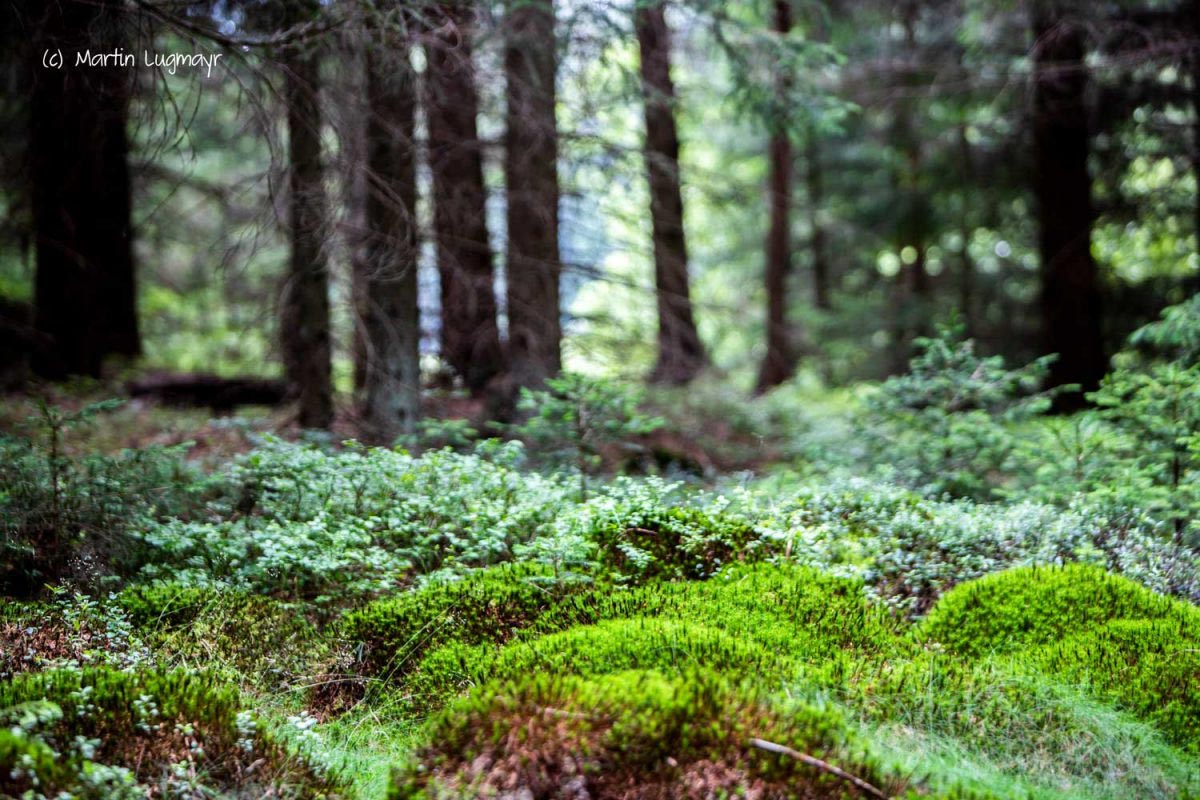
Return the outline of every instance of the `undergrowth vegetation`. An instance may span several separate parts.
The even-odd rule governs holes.
[[[511,439],[481,439],[466,424],[446,423],[391,448],[269,437],[210,471],[188,460],[187,446],[98,454],[63,445],[65,433],[95,426],[107,404],[70,414],[45,406],[29,427],[0,440],[6,600],[0,616],[0,795],[24,798],[157,797],[780,797],[1182,798],[1200,794],[1200,583],[1195,536],[1195,349],[1178,312],[1133,337],[1089,412],[1048,419],[1039,363],[1015,370],[948,334],[924,342],[911,371],[822,413],[824,426],[800,415],[788,423],[790,462],[704,478],[650,455],[647,437],[674,424],[649,414],[618,386],[571,376],[525,396]],[[724,422],[733,429],[785,423],[773,410],[795,386]]]
[[[236,692],[199,673],[145,670],[134,674],[103,667],[24,674],[0,687],[0,712],[8,726],[0,732],[0,774],[4,775],[5,795],[35,798],[141,798],[151,793],[163,796],[210,796],[218,791],[233,796],[321,797],[338,794],[338,782],[323,774],[261,727],[252,712],[242,709]]]

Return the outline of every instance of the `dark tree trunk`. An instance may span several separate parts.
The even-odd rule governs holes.
[[[653,381],[671,384],[686,384],[705,367],[706,357],[694,321],[690,295],[679,169],[679,145],[673,109],[675,95],[670,73],[670,41],[662,4],[640,7],[635,13],[635,25],[640,54],[646,133],[644,154],[649,183],[658,319],[658,358],[651,375]]]
[[[420,415],[418,271],[417,197],[415,137],[416,85],[405,38],[388,28],[378,47],[367,50],[368,156],[366,217],[368,230],[364,308],[365,380],[362,413],[366,435],[375,441],[390,442],[400,433],[413,433]]]
[[[769,144],[769,198],[770,220],[766,241],[765,286],[767,303],[766,328],[766,353],[758,375],[756,392],[761,393],[781,384],[794,374],[795,360],[787,317],[787,284],[791,271],[792,249],[791,243],[792,173],[793,150],[787,127],[777,120]],[[792,27],[790,0],[777,0],[774,6],[774,31],[785,35]],[[778,92],[781,106],[786,100],[787,77],[780,74]]]
[[[1085,392],[1096,388],[1105,371],[1098,270],[1089,245],[1094,216],[1088,165],[1089,142],[1085,96],[1087,82],[1084,28],[1064,18],[1056,4],[1042,4],[1034,17],[1035,49],[1034,102],[1035,189],[1038,211],[1039,247],[1041,262],[1041,309],[1043,350],[1060,355],[1050,368],[1049,386],[1076,384]],[[1060,396],[1059,408],[1064,410],[1082,405],[1083,395],[1077,392]]]
[[[901,75],[900,93],[894,113],[893,140],[903,159],[896,177],[900,204],[897,229],[897,246],[902,255],[907,248],[912,248],[916,254],[910,263],[903,264],[895,285],[893,342],[891,371],[897,373],[906,371],[912,352],[914,338],[930,333],[930,283],[926,265],[930,210],[923,184],[923,151],[915,117],[917,113],[912,97],[920,80],[917,70],[919,59],[916,36],[916,28],[919,5],[911,1],[903,6],[903,18],[907,63]]]
[[[963,189],[960,193],[959,224],[959,234],[961,241],[959,257],[960,271],[958,278],[958,300],[959,312],[967,336],[972,337],[976,335],[976,326],[974,306],[975,280],[975,268],[970,252],[970,240],[973,232],[970,220],[971,193],[976,189],[974,184],[975,174],[971,147],[965,124],[959,126],[958,135],[962,173]]]
[[[104,357],[111,353],[134,355],[140,353],[132,240],[131,205],[126,126],[132,69],[123,65],[75,67],[73,55],[86,50],[112,52],[124,46],[122,3],[112,0],[47,3],[36,21],[30,116],[29,164],[36,238],[35,327],[49,342],[36,356],[33,367],[43,376],[56,379],[74,374],[99,376]],[[61,51],[65,62],[60,69],[42,67],[40,61],[45,50]]]
[[[329,428],[333,418],[329,283],[325,251],[326,215],[321,157],[321,115],[318,98],[319,60],[314,52],[297,49],[286,53],[283,60],[289,137],[291,255],[289,272],[281,303],[281,340],[288,383],[298,400],[298,422],[303,428]]]
[[[365,328],[369,295],[368,237],[366,213],[369,171],[367,142],[369,119],[367,75],[370,69],[366,56],[375,45],[375,39],[363,43],[349,42],[343,51],[344,57],[353,64],[338,86],[335,95],[341,127],[338,133],[341,170],[341,200],[343,211],[340,226],[349,264],[353,334],[351,344],[353,391],[355,402],[362,405],[367,377],[367,333]]]
[[[811,225],[811,235],[810,246],[813,275],[813,301],[816,308],[826,312],[832,308],[831,292],[831,273],[828,254],[825,227],[820,214],[824,200],[824,190],[820,146],[815,128],[809,131],[806,146],[806,188],[810,207]]]
[[[1200,188],[1200,0],[1191,0],[1186,9],[1192,40],[1190,51],[1189,65],[1191,74],[1191,99],[1193,114],[1192,139],[1192,150],[1191,157],[1194,181]],[[1194,233],[1197,251],[1200,251],[1200,190],[1197,190],[1193,212],[1194,216]],[[1187,284],[1188,290],[1193,293],[1200,292],[1200,274],[1196,274]]]
[[[512,0],[506,27],[505,69],[507,84],[507,131],[505,165],[507,192],[507,252],[506,263],[509,360],[514,386],[537,387],[561,370],[561,333],[559,291],[561,268],[558,237],[557,133],[555,115],[556,57],[552,0]]]
[[[427,70],[424,84],[429,141],[429,162],[433,179],[434,226],[441,299],[441,356],[473,393],[480,394],[490,381],[504,370],[498,327],[493,260],[486,224],[486,191],[483,179],[482,154],[477,131],[478,99],[475,86],[471,43],[472,9],[469,3],[454,1],[424,8]]]

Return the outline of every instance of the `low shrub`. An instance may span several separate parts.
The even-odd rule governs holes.
[[[232,489],[209,506],[209,518],[202,522],[173,521],[147,527],[141,537],[155,552],[156,561],[142,570],[145,579],[172,579],[190,586],[227,586],[284,598],[309,600],[322,604],[394,590],[413,574],[454,573],[512,560],[516,545],[535,539],[565,505],[570,492],[560,480],[517,471],[523,451],[518,443],[483,442],[473,454],[434,450],[417,459],[402,451],[355,448],[329,454],[314,447],[273,442],[241,458],[224,478]]]
[[[637,582],[654,578],[671,579],[707,579],[727,564],[759,557],[765,549],[753,526],[746,521],[729,515],[688,507],[671,507],[652,502],[648,504],[624,502],[607,509],[594,520],[591,532],[600,549],[602,562],[629,580]]]
[[[339,796],[338,780],[322,773],[258,727],[253,716],[240,708],[237,693],[204,676],[180,671],[130,673],[104,668],[26,674],[0,686],[0,716],[6,724],[0,737],[0,768],[6,795],[34,798],[141,798],[158,791],[169,796],[208,796],[225,794],[306,798]]]
[[[778,711],[760,694],[701,671],[670,679],[654,672],[624,672],[589,680],[536,673],[482,687],[434,718],[414,759],[395,774],[389,798],[504,796],[622,798],[702,798],[730,796],[769,798],[820,798],[892,796],[902,791],[852,741],[841,718],[833,710],[797,704]]]
[[[544,391],[521,387],[517,410],[526,418],[512,432],[532,444],[540,460],[549,466],[574,470],[578,476],[580,500],[588,497],[588,478],[597,472],[603,463],[602,452],[606,447],[618,446],[633,447],[632,439],[661,427],[662,421],[638,413],[639,395],[629,387],[610,381],[597,380],[569,372],[546,380]]]
[[[104,575],[135,572],[145,553],[135,531],[162,519],[186,517],[196,512],[215,481],[203,480],[182,458],[187,446],[122,451],[114,455],[94,453],[81,454],[68,450],[64,441],[67,431],[86,424],[118,404],[112,401],[90,405],[73,414],[42,403],[40,415],[28,421],[29,438],[0,435],[0,594],[28,597],[40,595],[45,585],[67,580],[82,584],[97,584]]]
[[[0,604],[0,679],[7,679],[19,673],[88,665],[105,665],[129,670],[153,660],[148,643],[112,596],[98,599],[82,593],[55,586],[52,590],[53,599],[47,602]]]
[[[865,413],[858,427],[868,446],[864,453],[866,464],[929,497],[948,495],[988,500],[1010,468],[1017,440],[1011,423],[1035,417],[1048,407],[1048,399],[1037,392],[1046,375],[1048,359],[1041,359],[1018,369],[1009,370],[1000,356],[979,356],[972,340],[962,338],[962,330],[943,328],[936,337],[915,339],[916,355],[910,360],[908,373],[891,377],[865,398]]]
[[[958,586],[942,597],[922,623],[921,634],[960,656],[971,658],[1008,652],[1061,639],[1115,619],[1155,619],[1173,617],[1195,617],[1199,613],[1190,605],[1161,596],[1129,580],[1093,566],[1068,565],[1061,567],[1033,567],[1009,570]]]

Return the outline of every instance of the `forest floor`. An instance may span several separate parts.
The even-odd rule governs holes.
[[[9,397],[0,407],[5,446],[6,567],[37,575],[0,610],[0,797],[208,797],[787,798],[882,797],[1183,798],[1200,794],[1200,619],[1196,553],[1097,512],[1018,500],[985,502],[930,496],[870,475],[811,468],[813,447],[839,449],[847,428],[843,398],[753,405],[695,393],[654,395],[644,407],[667,418],[659,430],[605,447],[590,479],[540,460],[534,445],[472,438],[466,421],[439,426],[409,450],[357,447],[348,414],[328,437],[300,436],[283,411],[252,407],[224,417],[136,401],[96,411],[87,405],[106,390],[57,394],[48,413],[31,398]],[[445,407],[471,414],[471,405],[450,397]],[[36,558],[39,546],[62,557],[52,563]]]

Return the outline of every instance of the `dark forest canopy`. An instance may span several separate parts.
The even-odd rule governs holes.
[[[421,375],[457,381],[505,417],[520,386],[537,386],[564,368],[680,384],[708,369],[761,392],[799,372],[840,384],[902,371],[916,338],[955,320],[987,350],[1022,360],[1055,352],[1049,383],[1094,389],[1126,334],[1200,287],[1197,4],[1189,2],[876,2],[869,0],[826,2],[446,2],[61,0],[5,3],[0,290],[4,295],[6,376],[99,376],[130,362],[158,369],[285,378],[305,426],[328,427],[339,395],[354,395],[374,436],[393,436],[419,418]]]

